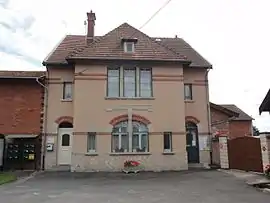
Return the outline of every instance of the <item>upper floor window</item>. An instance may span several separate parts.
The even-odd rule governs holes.
[[[71,100],[72,98],[72,82],[64,82],[63,85],[63,99],[66,100]]]
[[[134,42],[125,42],[124,45],[124,52],[129,53],[133,53],[135,50],[135,46]]]
[[[125,97],[129,98],[140,97],[152,97],[152,73],[151,68],[126,67],[121,67],[117,68],[108,68],[107,89],[107,96],[110,97]]]
[[[192,90],[192,84],[184,84],[184,99],[187,100],[192,100],[193,99]]]

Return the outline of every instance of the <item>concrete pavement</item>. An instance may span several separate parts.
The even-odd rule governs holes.
[[[144,203],[160,202],[173,203],[229,203],[235,202],[240,203],[264,203],[269,202],[270,195],[265,193],[260,192],[249,186],[242,180],[225,173],[217,171],[188,171],[184,172],[152,173],[127,174],[119,173],[70,173],[58,172],[43,173],[39,174],[25,182],[20,184],[10,184],[0,187],[0,202],[17,203],[87,203],[91,202],[96,203],[116,203],[120,202],[127,203],[139,202]]]

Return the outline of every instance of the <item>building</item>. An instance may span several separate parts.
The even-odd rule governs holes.
[[[210,102],[212,129],[212,131],[215,135],[215,133],[220,134],[225,134],[227,135],[229,139],[246,136],[252,136],[253,132],[253,126],[252,124],[253,118],[246,113],[234,104],[218,105]]]
[[[208,72],[212,67],[206,60],[181,38],[166,38],[150,37],[130,25],[125,23],[114,29],[103,36],[95,36],[94,31],[96,16],[92,11],[87,14],[87,36],[67,35],[44,60],[43,64],[47,69],[47,88],[45,116],[46,123],[44,128],[46,148],[45,165],[46,170],[56,170],[64,166],[73,171],[121,171],[126,160],[136,160],[140,162],[144,169],[149,171],[172,170],[186,170],[191,162],[202,166],[210,163],[209,143],[211,130],[210,125],[208,90]]]
[[[0,167],[7,169],[30,169],[32,170],[39,169],[41,164],[41,137],[42,129],[44,89],[42,85],[45,76],[45,72],[15,71],[0,71],[0,139]]]

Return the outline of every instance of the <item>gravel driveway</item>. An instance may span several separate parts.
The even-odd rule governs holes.
[[[216,171],[187,171],[186,172],[144,173],[128,175],[120,173],[59,173],[53,172],[42,173],[25,182],[8,184],[0,187],[0,202],[7,203],[116,203],[120,202],[127,203],[162,203],[229,203],[264,203],[269,202],[270,195],[265,193],[260,192],[253,188],[247,185],[242,181],[230,175]]]

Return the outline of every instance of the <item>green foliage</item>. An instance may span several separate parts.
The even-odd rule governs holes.
[[[0,185],[6,183],[11,182],[15,180],[16,180],[16,176],[12,174],[8,173],[0,173]]]
[[[260,132],[259,133],[259,129],[255,126],[253,126],[253,136],[258,136]]]

